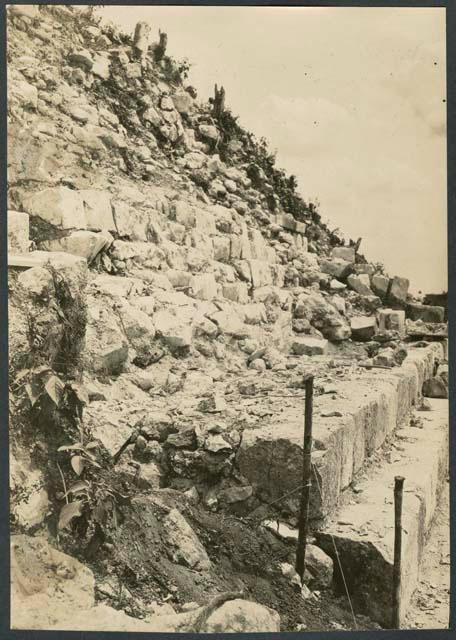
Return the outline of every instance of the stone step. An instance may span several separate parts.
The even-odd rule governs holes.
[[[321,496],[314,485],[311,491],[310,515],[312,519],[319,519],[329,515],[336,506],[341,492],[348,487],[356,473],[360,471],[367,460],[384,442],[387,436],[403,422],[421,393],[423,382],[433,376],[434,365],[437,359],[443,359],[442,344],[434,343],[422,348],[409,348],[408,356],[402,366],[388,370],[374,370],[357,374],[348,380],[333,382],[334,394],[328,393],[314,397],[313,426],[314,449],[312,457],[317,469],[322,490]],[[237,457],[240,472],[257,488],[256,494],[265,502],[276,500],[293,491],[293,495],[281,503],[293,516],[298,512],[299,494],[296,489],[302,483],[302,456],[304,399],[282,412],[278,412],[265,427],[245,430]]]
[[[43,267],[49,264],[57,269],[64,265],[68,267],[81,268],[87,265],[85,258],[64,252],[44,251],[43,250],[20,254],[8,254],[8,268],[23,270],[38,267]]]
[[[418,581],[424,544],[431,525],[440,492],[446,481],[448,468],[448,400],[435,400],[431,401],[432,411],[418,413],[423,422],[423,428],[408,426],[397,431],[397,447],[390,459],[383,460],[381,466],[370,472],[367,478],[358,482],[356,488],[357,493],[347,492],[347,504],[339,509],[321,531],[315,533],[318,545],[332,557],[336,566],[337,562],[331,534],[335,541],[350,595],[356,611],[366,614],[383,626],[389,627],[391,623],[391,608],[394,540],[394,478],[397,474],[405,478],[403,500],[402,574],[400,619],[405,620],[409,603]]]

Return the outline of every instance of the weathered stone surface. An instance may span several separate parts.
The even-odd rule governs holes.
[[[406,335],[405,334],[405,312],[402,310],[384,309],[380,309],[377,316],[379,327],[380,332],[391,330],[396,331],[402,336]]]
[[[77,560],[51,547],[44,537],[33,537],[22,535],[13,535],[11,541],[12,627],[17,628],[40,628],[40,620],[56,621],[65,606],[70,612],[76,602],[78,607],[89,609],[94,603],[94,591],[95,581],[91,571]]]
[[[425,381],[423,385],[423,396],[430,398],[439,398],[444,399],[448,398],[448,385],[445,381],[441,376],[435,376]]]
[[[110,73],[110,57],[106,54],[97,54],[94,58],[93,62],[92,71],[93,74],[105,80],[109,79]]]
[[[24,212],[8,211],[7,214],[8,252],[13,253],[27,253],[29,250],[30,241],[29,240],[29,215]]]
[[[86,216],[82,197],[80,192],[61,186],[59,187],[49,188],[29,195],[24,198],[23,206],[25,210],[33,216],[37,216],[57,227],[63,229],[87,229]]]
[[[17,456],[12,451],[10,455],[10,480],[11,502],[11,513],[16,523],[25,530],[34,528],[42,524],[48,512],[50,504],[45,486],[46,482],[43,473],[32,465],[28,452],[18,452]]]
[[[193,107],[193,100],[189,93],[185,91],[179,91],[172,96],[172,100],[175,108],[178,112],[182,114],[186,114],[190,113]]]
[[[355,274],[348,276],[347,280],[348,286],[359,294],[365,296],[371,296],[373,293],[370,287],[370,277],[366,274],[360,274],[354,275]]]
[[[353,247],[334,247],[330,255],[334,258],[344,260],[350,263],[355,263],[355,251]]]
[[[209,301],[214,299],[217,295],[218,291],[218,287],[213,274],[207,273],[208,274],[193,275],[190,281],[191,292],[194,297],[200,300],[205,300]]]
[[[280,618],[276,612],[259,604],[238,599],[226,602],[212,612],[197,606],[186,607],[183,613],[175,614],[171,607],[161,606],[149,609],[154,613],[145,619],[137,619],[103,604],[95,604],[95,579],[91,570],[75,559],[53,548],[44,537],[33,537],[17,534],[11,538],[11,622],[13,629],[88,631],[147,632],[194,632],[196,622],[206,612],[206,621],[200,630],[204,632],[220,631],[251,632],[280,631]],[[210,564],[201,544],[185,520],[183,525],[173,509],[165,519],[163,533],[169,524],[170,552],[174,551],[178,561],[187,564],[196,562],[195,570],[209,570]]]
[[[80,191],[84,206],[87,229],[98,231],[106,230],[109,231],[116,231],[116,228],[113,217],[110,196],[107,191],[90,189]]]
[[[229,262],[230,258],[230,238],[226,236],[217,236],[212,239],[214,250],[214,259],[218,261],[225,262]]]
[[[438,323],[444,323],[445,310],[444,307],[424,305],[424,304],[411,303],[407,305],[407,316],[412,320],[422,320],[423,322]]]
[[[18,282],[27,292],[36,297],[48,297],[54,290],[54,285],[51,273],[48,269],[41,267],[33,267],[22,272],[18,277]]]
[[[206,139],[213,141],[215,141],[219,138],[219,134],[218,130],[215,126],[211,125],[206,125],[202,124],[201,126],[200,124],[198,129],[201,136]]]
[[[395,277],[391,280],[388,294],[388,298],[391,303],[398,304],[403,304],[406,302],[409,285],[409,280],[405,278],[394,276]]]
[[[332,279],[330,283],[330,290],[335,292],[339,292],[345,290],[348,286],[336,279]]]
[[[41,267],[50,268],[54,270],[69,284],[72,291],[79,290],[86,286],[87,276],[87,261],[82,257],[74,256],[64,252],[33,251],[21,256],[10,257],[8,262],[9,266],[25,269],[36,267]]]
[[[280,617],[274,610],[259,604],[238,599],[226,602],[215,612],[209,617],[204,627],[204,631],[210,633],[230,632],[237,633],[246,633],[260,630],[263,633],[280,631]]]
[[[382,299],[386,297],[388,290],[390,279],[387,277],[380,274],[376,274],[371,277],[371,285],[374,292],[377,295]]]
[[[245,304],[249,301],[248,288],[247,284],[243,282],[237,282],[235,283],[229,283],[223,284],[222,288],[223,292],[223,296],[227,299],[241,304]]]
[[[135,350],[137,359],[139,358],[138,363],[142,366],[146,366],[150,363],[154,349],[153,341],[155,336],[155,327],[150,317],[145,313],[123,300],[121,304],[116,305],[116,312],[119,316],[121,327],[125,334],[129,345]]]
[[[409,610],[409,603],[420,577],[420,568],[426,546],[422,543],[428,536],[438,502],[439,494],[446,484],[448,465],[448,404],[443,400],[431,400],[433,410],[427,414],[426,429],[403,428],[400,455],[393,456],[389,464],[379,465],[376,470],[358,483],[359,492],[356,498],[338,509],[329,524],[316,534],[318,544],[337,562],[334,546],[335,539],[338,556],[343,567],[348,567],[345,576],[355,611],[365,614],[386,627],[391,625],[391,591],[394,557],[394,527],[389,516],[393,507],[391,503],[392,479],[397,475],[405,476],[408,489],[404,494],[402,509],[402,523],[404,534],[402,540],[402,566],[408,568],[402,572],[400,618],[403,625]]]
[[[395,352],[393,348],[385,348],[378,352],[378,353],[373,359],[373,364],[378,365],[384,367],[393,367],[396,365]]]
[[[235,311],[227,311],[219,311],[211,315],[210,319],[215,322],[223,334],[240,338],[249,336],[249,332],[248,327],[246,327]]]
[[[157,332],[171,349],[178,349],[188,347],[192,344],[193,334],[193,329],[191,325],[172,313],[171,311],[165,310],[159,310],[153,317],[155,327]]]
[[[93,288],[107,295],[114,297],[129,298],[130,296],[141,295],[143,288],[143,282],[137,278],[122,277],[100,274],[93,280],[92,285]]]
[[[248,266],[250,271],[250,277],[253,287],[257,288],[273,284],[273,280],[270,265],[266,262],[258,260],[252,259],[247,261]]]
[[[89,370],[106,375],[118,374],[121,370],[128,357],[128,341],[122,329],[118,318],[109,305],[95,298],[88,298],[88,314],[84,353]]]
[[[353,317],[350,321],[350,325],[353,339],[361,341],[367,341],[371,339],[374,335],[376,330],[376,317],[359,316],[357,317]]]
[[[69,59],[71,63],[82,67],[87,70],[91,70],[93,63],[93,58],[91,53],[86,49],[80,49],[74,50],[69,54]]]
[[[172,509],[166,516],[163,521],[163,530],[166,541],[170,548],[170,554],[175,561],[198,571],[203,571],[211,568],[211,563],[205,549],[188,523],[182,515],[177,509]]]
[[[327,347],[328,343],[327,340],[317,338],[307,337],[294,339],[291,346],[291,350],[293,354],[298,355],[307,355],[311,356],[316,355],[325,355],[327,351]]]
[[[242,310],[244,317],[244,323],[251,325],[258,325],[262,323],[267,323],[267,316],[266,309],[263,303],[250,303],[242,306]]]
[[[146,241],[150,239],[149,235],[151,216],[151,212],[143,209],[138,206],[130,205],[126,202],[120,201],[113,201],[112,206],[113,217],[117,232],[120,237],[129,238],[138,241]]]
[[[387,435],[406,419],[413,404],[419,396],[423,381],[432,376],[434,359],[443,353],[441,345],[435,343],[426,348],[410,349],[407,359],[402,367],[368,373],[353,380],[342,380],[333,383],[337,391],[339,417],[322,417],[327,413],[331,415],[334,409],[334,401],[331,394],[324,394],[314,398],[314,431],[318,436],[318,444],[315,448],[313,458],[322,493],[320,494],[315,484],[311,491],[311,517],[320,517],[331,513],[338,501],[340,492],[349,485],[355,475],[362,467],[368,457],[381,446]],[[281,498],[300,484],[302,476],[302,407],[298,404],[282,412],[278,409],[271,420],[262,422],[259,428],[245,429],[237,457],[238,468],[253,486],[256,494],[265,502]],[[295,514],[299,504],[299,496],[287,499],[291,513]],[[264,460],[269,460],[268,465],[264,466]]]
[[[30,107],[36,109],[38,101],[38,92],[36,87],[28,82],[24,78],[20,79],[10,80],[8,83],[8,99],[11,101],[15,100],[20,103],[22,107]]]
[[[84,230],[75,231],[66,236],[59,239],[45,241],[40,243],[40,248],[49,251],[62,251],[74,255],[84,257],[89,264],[94,260],[99,253],[107,249],[112,243],[114,239],[108,231],[102,232],[96,232]]]
[[[334,277],[339,279],[343,279],[349,274],[351,265],[343,259],[338,258],[334,258],[330,260],[325,259],[321,261],[320,266],[321,271]]]
[[[333,560],[320,548],[312,544],[307,544],[306,549],[306,554],[305,558],[306,564],[306,569],[312,574],[312,578],[308,584],[314,589],[324,589],[331,586],[333,578]]]
[[[196,216],[195,211],[188,203],[182,200],[178,200],[173,203],[172,214],[175,220],[179,223],[185,226],[186,230],[195,226],[195,220]]]

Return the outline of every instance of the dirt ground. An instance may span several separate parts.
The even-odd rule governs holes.
[[[434,520],[423,555],[423,560],[420,581],[411,603],[404,628],[425,628],[429,629],[448,628],[449,624],[450,553],[449,504],[449,486],[448,482],[442,492]]]

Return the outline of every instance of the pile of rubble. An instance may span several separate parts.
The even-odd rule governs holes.
[[[303,375],[311,371],[316,377],[317,407],[323,423],[351,415],[350,385],[385,385],[375,372],[400,369],[411,357],[410,342],[446,338],[445,308],[421,304],[408,294],[408,279],[388,276],[359,254],[359,244],[344,244],[319,222],[312,203],[298,217],[286,210],[264,170],[250,158],[245,137],[230,138],[211,104],[200,102],[172,59],[164,54],[165,40],[151,42],[149,25],[139,24],[132,38],[98,22],[83,9],[61,6],[12,5],[8,11],[8,177],[9,181],[8,242],[10,277],[10,362],[12,382],[43,365],[59,373],[67,384],[76,384],[85,429],[106,457],[115,463],[111,470],[123,492],[144,495],[172,488],[203,509],[243,517],[259,511],[299,476],[299,448],[287,432],[277,459],[289,476],[270,488],[265,457],[272,452],[266,431],[281,433],[282,424],[301,424]],[[12,507],[14,528],[22,532],[43,531],[56,517],[57,493],[33,447],[48,447],[47,437],[37,435],[32,448],[19,428],[12,447]],[[201,630],[278,631],[277,614],[252,603],[238,605],[242,623],[232,623],[230,611],[238,600],[233,599],[206,618]],[[447,397],[449,379],[440,355],[421,378],[426,396]],[[328,466],[332,442],[323,425],[315,431],[317,455]],[[195,622],[193,613],[181,613],[162,630],[191,629]],[[280,515],[293,525],[297,496],[279,503]],[[328,487],[328,497],[315,507],[318,516],[337,503],[339,492]],[[173,561],[204,572],[209,566],[186,561],[178,540]],[[330,560],[326,555],[324,573],[310,576],[306,583],[317,592]],[[70,485],[78,476],[67,462],[62,474]],[[282,575],[297,580],[291,566],[282,563]],[[170,531],[179,531],[177,505]],[[17,546],[33,544],[24,537],[17,537]],[[115,630],[129,629],[120,618]],[[365,452],[352,467],[361,468]],[[191,544],[206,554],[198,539]]]

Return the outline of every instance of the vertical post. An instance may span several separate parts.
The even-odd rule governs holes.
[[[298,529],[298,539],[296,555],[296,570],[301,579],[301,583],[303,582],[305,567],[306,542],[308,529],[308,520],[311,480],[311,462],[312,440],[313,388],[314,376],[310,374],[305,379],[305,399],[304,422],[303,457],[302,483]]]
[[[400,629],[401,580],[401,561],[402,539],[402,513],[403,491],[404,477],[395,475],[394,498],[395,527],[394,548],[393,586],[392,611],[391,629]]]

